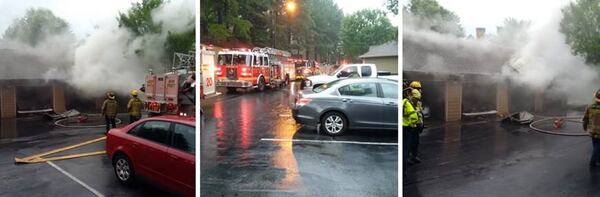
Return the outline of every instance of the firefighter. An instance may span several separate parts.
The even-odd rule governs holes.
[[[409,155],[409,163],[420,163],[421,161],[418,155],[418,147],[420,143],[420,135],[424,129],[423,112],[423,108],[421,100],[422,100],[421,83],[418,81],[412,81],[409,85],[411,89],[411,102],[415,110],[418,117],[414,131],[411,141],[411,145]]]
[[[142,114],[143,102],[138,97],[138,90],[132,90],[131,93],[131,97],[127,105],[127,109],[129,114],[129,124],[130,124],[141,119]]]
[[[109,92],[108,91],[106,100],[104,101],[101,109],[102,113],[102,114],[105,118],[106,124],[106,130],[105,135],[112,128],[116,128],[116,117],[117,113],[118,105],[117,101],[115,100],[115,96],[113,92]]]
[[[600,89],[595,94],[594,103],[590,105],[586,108],[583,120],[583,129],[589,132],[592,139],[593,150],[589,165],[592,167],[597,167],[600,163]]]
[[[405,86],[403,89],[404,97],[402,101],[403,111],[403,143],[404,149],[403,156],[404,164],[413,164],[409,159],[412,152],[414,136],[416,132],[416,128],[419,117],[411,100],[414,100],[412,96],[420,96],[418,95],[413,95],[408,92],[412,92],[412,88]],[[404,171],[406,168],[404,165]]]

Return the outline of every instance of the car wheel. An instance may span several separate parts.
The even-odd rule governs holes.
[[[119,182],[126,185],[130,185],[133,182],[135,173],[133,168],[133,164],[131,162],[128,157],[122,154],[117,154],[119,155],[116,155],[113,161],[113,165],[115,173],[116,176]]]
[[[263,79],[262,76],[259,80],[258,86],[258,90],[261,92],[264,91],[265,87],[264,77]]]
[[[347,130],[348,126],[348,122],[344,115],[340,113],[336,112],[328,112],[328,113],[324,115],[321,119],[321,123],[320,129],[327,134],[333,136],[337,136],[342,134]]]

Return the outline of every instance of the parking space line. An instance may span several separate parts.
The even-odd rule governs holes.
[[[372,145],[391,146],[398,146],[398,143],[394,143],[376,142],[370,142],[352,141],[332,140],[319,140],[299,139],[287,139],[267,138],[261,138],[261,141],[266,141],[287,142],[301,142],[318,143],[322,143],[343,144],[351,144],[368,145]]]
[[[51,161],[47,161],[48,164],[62,173],[70,178],[84,187],[95,195],[99,197],[104,197],[104,195],[99,192],[88,185],[72,175],[61,168],[55,164]]]

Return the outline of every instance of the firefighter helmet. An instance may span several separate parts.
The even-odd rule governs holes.
[[[110,92],[107,92],[107,97],[110,99],[115,99],[115,95],[112,91],[108,91]]]
[[[138,96],[138,90],[132,90],[131,93],[132,96]]]
[[[420,82],[418,81],[412,81],[409,86],[412,88],[418,89],[422,89],[420,88],[422,87]]]

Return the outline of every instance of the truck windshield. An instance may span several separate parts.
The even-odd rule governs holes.
[[[218,56],[218,61],[219,65],[249,65],[251,57],[251,56],[246,55],[242,54],[222,54]]]
[[[218,55],[218,64],[221,65],[231,65],[232,61],[232,57],[234,57],[230,54],[221,54],[223,55]]]

